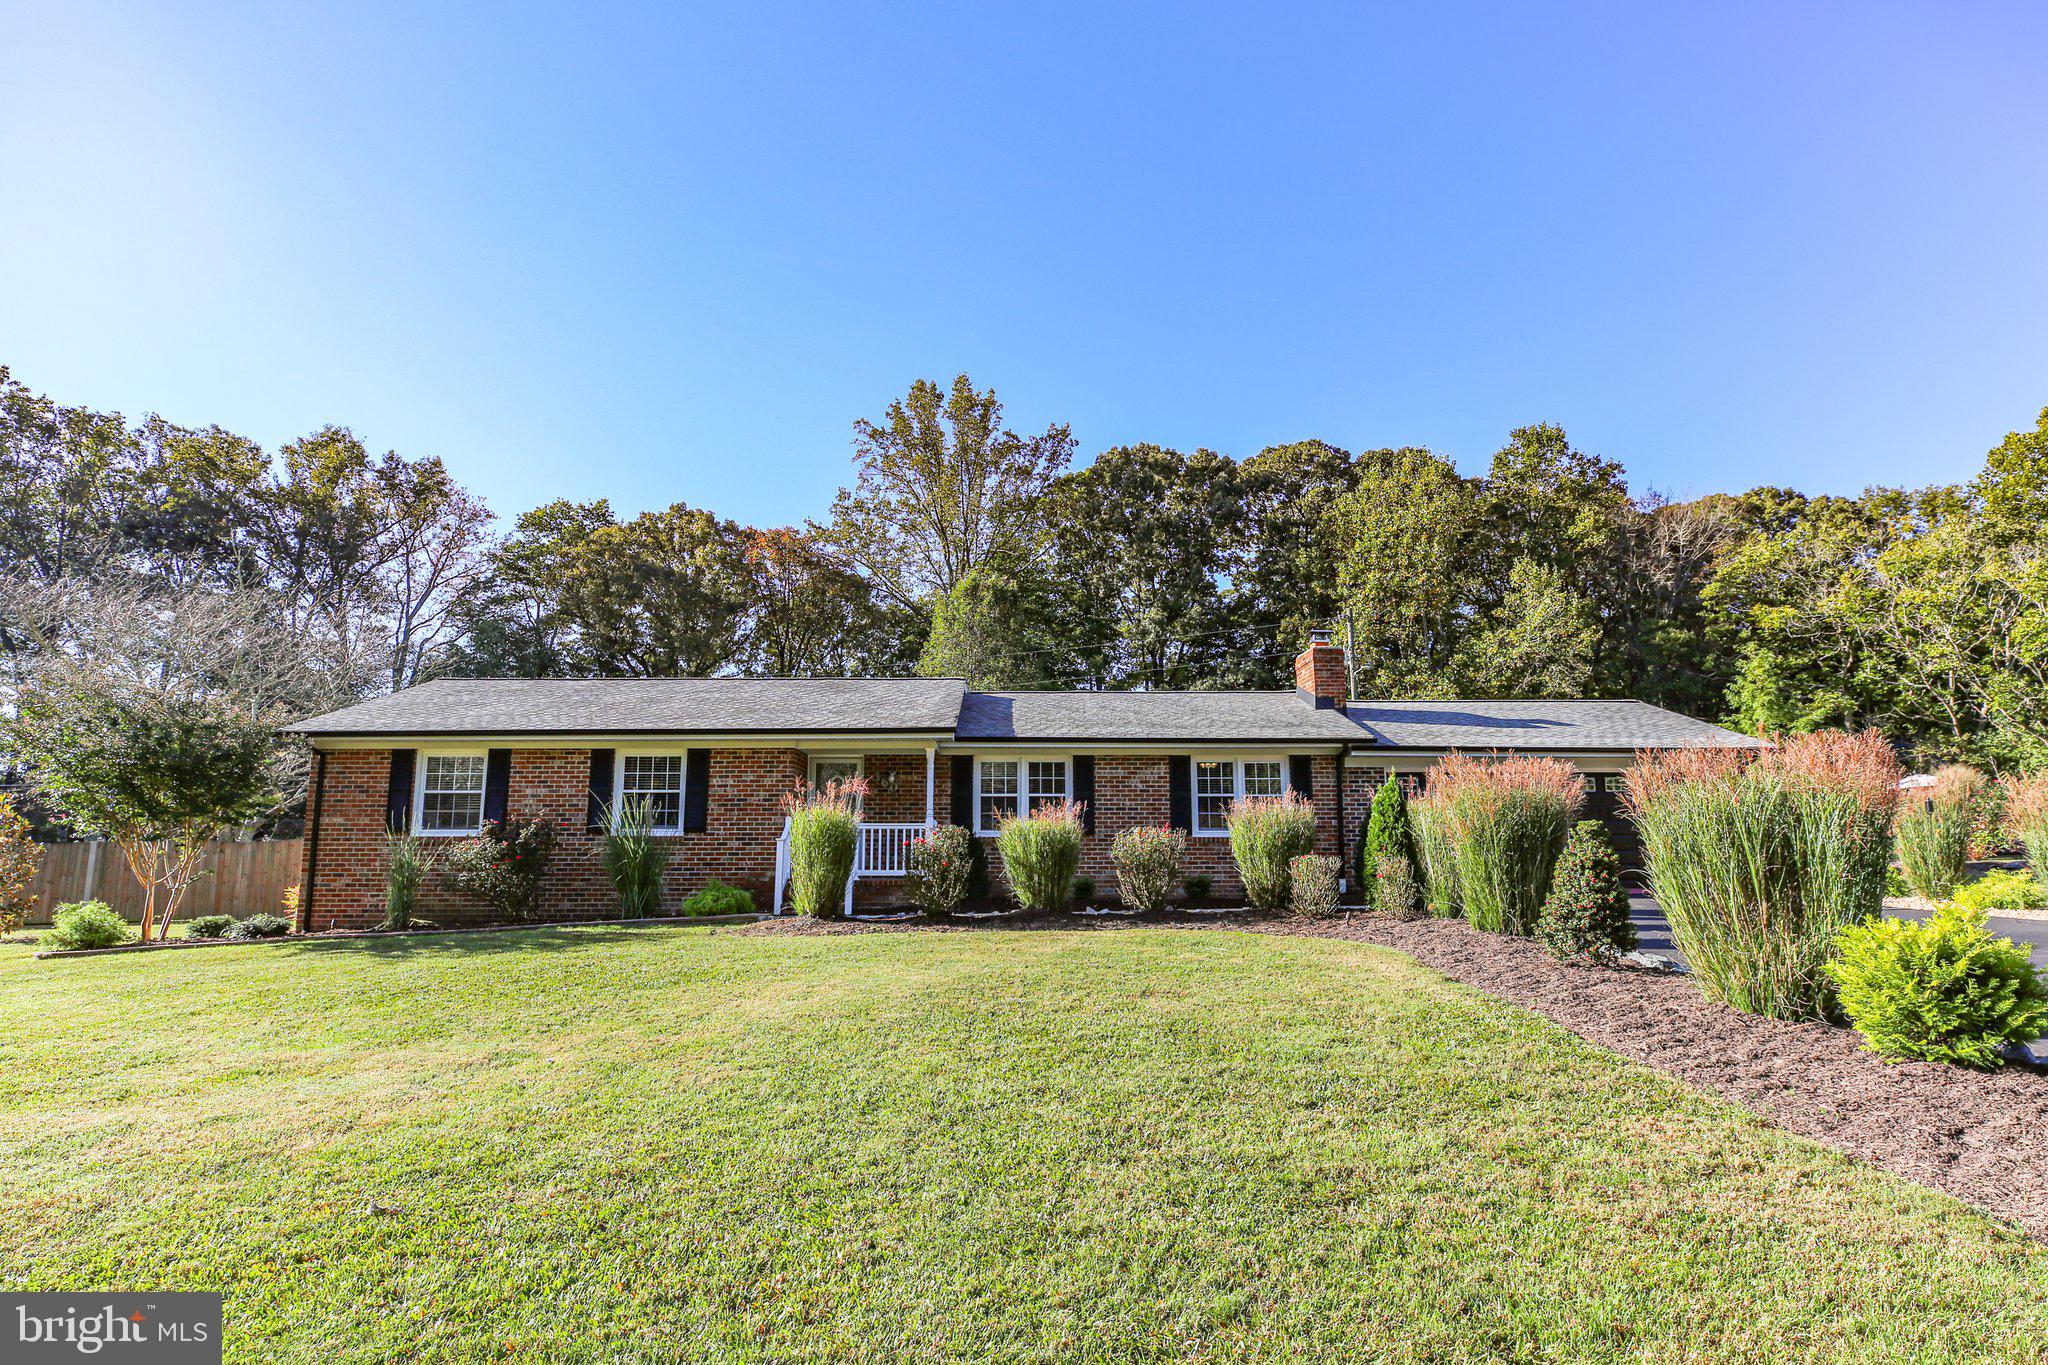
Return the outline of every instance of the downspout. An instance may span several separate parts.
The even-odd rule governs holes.
[[[1340,894],[1348,891],[1348,872],[1352,861],[1346,856],[1345,805],[1345,773],[1350,750],[1347,744],[1337,755],[1334,787],[1337,834],[1337,854],[1340,864],[1338,886]]]
[[[306,832],[306,870],[299,904],[297,932],[309,933],[316,878],[319,833],[325,786],[324,778],[325,752],[315,749],[312,785],[313,799]]]

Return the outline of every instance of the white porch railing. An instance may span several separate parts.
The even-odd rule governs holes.
[[[926,822],[902,823],[881,823],[861,822],[858,827],[854,866],[846,886],[844,912],[850,914],[853,906],[855,882],[864,877],[901,877],[907,874],[910,844],[934,827]],[[791,873],[790,822],[787,816],[776,844],[775,877],[771,913],[780,914]]]

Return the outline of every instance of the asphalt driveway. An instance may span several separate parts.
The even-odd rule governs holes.
[[[1631,919],[1637,931],[1640,950],[1668,956],[1683,962],[1683,955],[1672,941],[1669,927],[1661,911],[1650,897],[1638,894],[1631,897]],[[2028,946],[2037,965],[2048,966],[2048,920],[1994,916],[1988,916],[1987,923],[1992,932]],[[1890,912],[1903,918],[1922,919],[1927,912],[1914,910],[1895,910]]]

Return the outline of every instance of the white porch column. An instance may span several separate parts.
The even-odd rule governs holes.
[[[928,829],[935,824],[934,788],[935,780],[935,746],[927,746],[925,753],[925,823]]]

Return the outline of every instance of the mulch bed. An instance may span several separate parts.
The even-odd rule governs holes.
[[[918,919],[842,922],[782,919],[737,930],[749,934],[1111,929],[1137,927],[1221,927],[1368,942],[1398,950],[1453,978],[1540,1014],[1596,1044],[1744,1106],[1795,1133],[1970,1203],[2048,1239],[2048,1076],[2016,1067],[1989,1073],[1935,1064],[1887,1062],[1863,1050],[1855,1032],[1818,1023],[1788,1023],[1749,1016],[1705,1001],[1690,978],[1655,971],[1559,963],[1532,941],[1476,932],[1460,921],[1399,922],[1363,914],[1325,921],[1234,915],[1008,916],[939,923]]]

